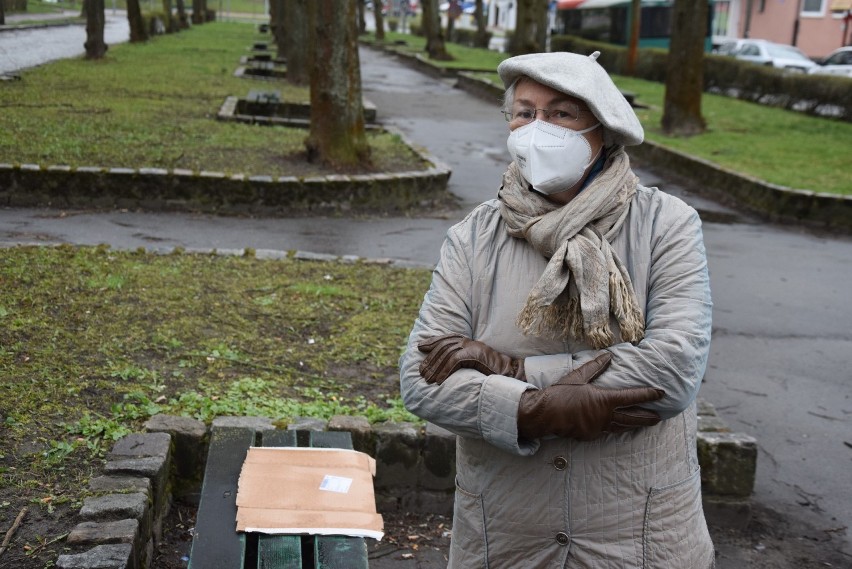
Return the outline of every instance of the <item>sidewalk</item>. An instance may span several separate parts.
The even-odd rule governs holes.
[[[8,28],[19,29],[26,29],[18,24],[25,22],[32,22],[32,26],[26,27],[37,27],[43,25],[49,24],[53,21],[66,19],[80,17],[80,11],[63,10],[63,11],[47,13],[17,13],[5,15],[5,25],[0,26],[0,31]]]

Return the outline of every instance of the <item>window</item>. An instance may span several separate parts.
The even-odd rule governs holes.
[[[822,16],[825,11],[825,0],[803,0],[801,6],[801,14],[808,16]]]
[[[751,56],[756,56],[760,55],[760,50],[756,45],[752,44],[747,44],[742,47],[739,52],[740,55]]]

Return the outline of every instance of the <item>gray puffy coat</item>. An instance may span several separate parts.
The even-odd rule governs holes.
[[[484,203],[448,231],[434,275],[400,363],[401,390],[407,408],[415,414],[458,435],[456,487],[450,568],[706,569],[713,566],[714,552],[703,515],[696,447],[696,395],[706,366],[711,330],[711,303],[705,251],[698,214],[683,202],[656,189],[639,187],[625,222],[611,244],[627,268],[646,319],[646,337],[637,345],[621,342],[608,349],[613,355],[612,365],[595,382],[602,387],[652,386],[667,392],[661,401],[646,405],[666,419],[656,426],[584,442],[555,437],[528,442],[517,437],[517,408],[522,391],[548,386],[599,353],[583,345],[522,335],[514,322],[529,292],[548,262],[523,240],[508,236],[497,199]],[[416,346],[422,339],[451,332],[463,334],[514,357],[524,357],[528,383],[500,375],[486,376],[472,369],[460,369],[440,385],[428,385],[417,369],[423,357]]]

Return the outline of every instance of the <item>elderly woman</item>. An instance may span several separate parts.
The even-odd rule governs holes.
[[[639,184],[623,147],[642,143],[644,132],[634,112],[596,59],[598,52],[589,57],[567,53],[532,54],[510,58],[497,68],[507,88],[504,109],[509,128],[508,147],[512,157],[496,199],[481,204],[448,232],[434,276],[400,362],[401,388],[405,404],[413,413],[457,434],[457,472],[450,568],[706,569],[714,566],[714,551],[703,514],[696,446],[696,396],[707,362],[711,326],[711,304],[706,258],[698,214],[677,198]]]

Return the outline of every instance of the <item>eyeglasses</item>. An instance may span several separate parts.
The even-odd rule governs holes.
[[[550,109],[536,109],[532,107],[524,106],[513,107],[511,111],[503,111],[505,119],[512,127],[522,126],[531,123],[536,117],[539,112],[543,113],[544,119],[548,122],[567,128],[573,128],[583,112],[589,112],[580,109],[578,105],[568,102],[562,102]]]

